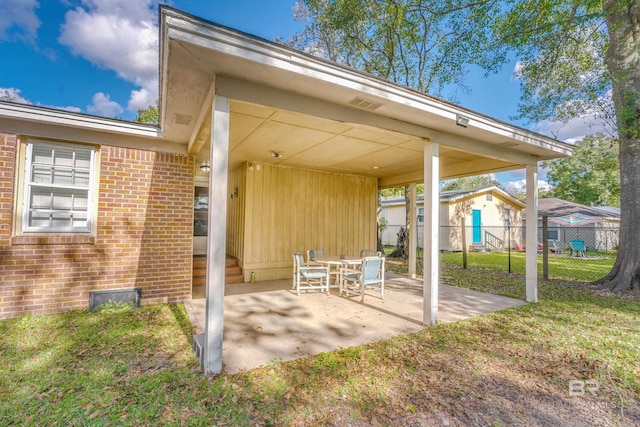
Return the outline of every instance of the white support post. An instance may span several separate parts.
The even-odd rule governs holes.
[[[538,257],[537,253],[538,239],[538,191],[537,187],[538,179],[538,169],[537,165],[528,165],[526,168],[526,241],[526,302],[537,302],[538,298],[537,293],[538,281],[537,265]]]
[[[439,236],[439,145],[429,142],[425,142],[424,151],[424,216],[423,259],[423,324],[428,325],[435,325],[438,319],[439,264],[438,259],[439,250],[438,246]]]
[[[220,373],[222,369],[222,354],[225,277],[227,200],[228,155],[229,139],[229,101],[227,97],[215,96],[213,100],[212,113],[209,188],[208,232],[207,243],[206,296],[206,312],[204,346],[204,370],[206,375],[210,375]]]
[[[409,211],[408,244],[409,248],[408,271],[409,277],[416,278],[416,262],[417,258],[416,253],[417,241],[417,222],[416,218],[417,204],[417,187],[416,183],[411,183],[409,186],[409,190],[410,206],[406,207]]]

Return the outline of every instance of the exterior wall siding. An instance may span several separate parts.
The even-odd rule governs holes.
[[[244,205],[244,238],[242,263],[246,282],[253,271],[257,280],[266,280],[290,278],[292,273],[292,252],[299,252],[305,254],[308,249],[323,249],[326,255],[358,255],[361,249],[376,249],[376,237],[377,179],[362,176],[332,173],[262,164],[259,171],[255,166],[253,172],[245,168],[246,181],[237,181],[244,185],[244,195],[240,194],[240,200]]]
[[[96,234],[86,235],[75,234],[21,235],[12,233],[14,199],[16,195],[14,185],[17,145],[15,136],[0,135],[0,259],[0,318],[53,313],[88,307],[89,291],[141,287],[143,304],[175,302],[191,299],[193,195],[193,158],[188,156],[107,146],[100,147],[100,175]]]
[[[241,267],[243,266],[244,250],[244,227],[246,195],[245,186],[248,167],[245,163],[229,173],[228,182],[228,190],[229,198],[227,208],[227,219],[226,226],[227,233],[226,240],[227,238],[226,248],[227,254],[237,258]]]

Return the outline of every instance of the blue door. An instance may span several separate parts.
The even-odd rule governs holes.
[[[482,243],[481,228],[481,210],[472,210],[472,228],[473,232],[472,237],[472,243]]]

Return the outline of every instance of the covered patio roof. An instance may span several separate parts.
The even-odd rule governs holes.
[[[569,145],[390,82],[308,55],[285,46],[215,24],[163,6],[161,23],[160,106],[160,126],[166,139],[187,146],[188,153],[196,155],[196,162],[207,161],[211,129],[211,102],[214,95],[226,96],[230,102],[229,169],[245,161],[259,162],[378,177],[380,188],[422,181],[424,141],[439,143],[440,179],[459,177],[521,168],[539,161],[569,155],[572,149]],[[467,122],[463,127],[456,124],[460,116]]]

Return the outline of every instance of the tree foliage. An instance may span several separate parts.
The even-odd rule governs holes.
[[[2,90],[4,91],[0,91],[0,100],[5,101],[10,101],[12,102],[17,100],[17,96],[13,93],[10,91],[6,89]]]
[[[597,113],[602,116],[613,117],[612,105],[608,100],[607,93],[612,86],[604,59],[608,43],[607,29],[603,18],[601,1],[591,0],[576,1],[544,0],[533,2],[517,0],[506,0],[507,13],[499,16],[493,26],[497,40],[514,50],[519,60],[514,75],[520,82],[522,92],[517,117],[533,121],[539,121],[547,119],[566,120],[585,114]]]
[[[495,24],[496,39],[513,49],[522,60],[518,71],[523,91],[518,114],[533,121],[548,119],[564,120],[583,115],[600,115],[614,119],[619,145],[621,226],[618,256],[612,270],[602,281],[613,290],[640,289],[640,214],[636,207],[640,201],[640,1],[636,0],[541,0],[534,2],[523,0],[505,0],[505,13]]]
[[[303,0],[296,3],[295,14],[297,19],[308,24],[303,32],[291,37],[287,42],[295,47],[328,59],[436,96],[442,96],[454,101],[459,90],[466,90],[465,77],[470,65],[478,65],[489,72],[497,71],[505,61],[507,51],[497,46],[496,50],[488,51],[484,48],[492,42],[490,25],[500,8],[498,0],[482,0],[471,2],[456,0],[429,1],[421,0]]]
[[[155,105],[151,105],[145,109],[138,109],[136,118],[134,120],[135,122],[155,124],[159,124],[159,114],[158,103],[157,99]]]
[[[393,188],[386,188],[381,190],[380,193],[381,196],[386,198],[389,197],[402,197],[405,195],[405,191],[406,187],[395,187]],[[424,184],[417,184],[416,189],[416,194],[424,194]]]
[[[442,191],[461,190],[469,190],[480,189],[494,186],[500,188],[501,188],[501,183],[496,178],[494,174],[486,174],[484,175],[472,176],[448,180],[444,182],[441,188]]]
[[[586,137],[575,145],[573,156],[544,162],[544,166],[549,168],[548,177],[549,181],[554,187],[549,196],[588,205],[597,205],[620,206],[620,180],[619,151],[617,139],[598,134]]]

